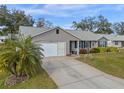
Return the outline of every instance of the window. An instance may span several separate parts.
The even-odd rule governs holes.
[[[83,43],[85,42],[81,41],[80,40],[79,46],[80,48],[84,48],[84,44]]]
[[[85,48],[89,48],[89,42],[86,41],[85,44]]]
[[[75,41],[75,48],[77,48],[77,41]]]
[[[118,45],[118,41],[115,41],[115,45]]]
[[[101,47],[106,47],[107,46],[107,42],[105,41],[99,41],[99,42],[98,46]]]
[[[59,34],[59,29],[56,29],[56,34]]]

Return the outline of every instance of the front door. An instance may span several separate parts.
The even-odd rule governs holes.
[[[76,54],[77,50],[76,52],[77,45],[77,41],[70,41],[70,53],[72,54]]]

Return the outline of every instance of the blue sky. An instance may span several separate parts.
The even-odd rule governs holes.
[[[34,19],[42,18],[46,18],[44,19],[51,21],[54,25],[59,26],[66,28],[70,28],[72,24],[73,21],[79,21],[83,18],[89,16],[97,16],[101,14],[106,17],[107,17],[110,22],[115,22],[124,21],[124,4],[122,5],[112,4],[114,5],[110,4],[105,4],[107,5],[103,4],[18,4],[12,5],[10,4],[6,6],[10,9],[19,9],[24,10],[27,15],[29,14],[29,15],[33,16]]]

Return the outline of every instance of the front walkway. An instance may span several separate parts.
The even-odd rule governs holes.
[[[71,57],[50,57],[52,58],[48,57],[50,58],[45,58],[43,61],[43,68],[47,71],[50,76],[58,86],[60,88],[74,89],[93,88],[98,88],[96,89],[103,88],[124,88],[124,80],[116,77],[114,77],[110,75],[108,75],[88,65],[84,63],[82,63],[79,61],[78,61]]]

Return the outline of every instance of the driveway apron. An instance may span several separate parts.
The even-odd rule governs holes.
[[[97,69],[86,64],[76,60],[72,57],[48,57],[43,59],[43,67],[49,75],[54,81],[58,86],[59,88],[66,89],[106,89],[120,88],[124,88],[124,80],[110,75],[104,73],[98,70]]]

